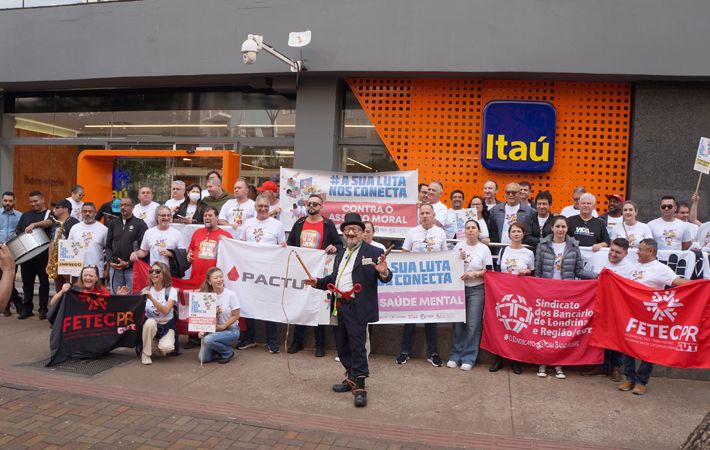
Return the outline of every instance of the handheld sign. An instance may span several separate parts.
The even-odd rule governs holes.
[[[710,138],[701,137],[695,161],[694,170],[706,174],[710,174]]]
[[[216,305],[216,293],[192,292],[190,294],[189,320],[188,329],[189,332],[199,332],[212,333],[216,331],[216,318],[217,314]]]
[[[67,240],[63,239],[58,241],[57,274],[60,275],[68,275],[74,277],[79,277],[84,263],[84,257],[85,249],[82,242],[77,240]]]

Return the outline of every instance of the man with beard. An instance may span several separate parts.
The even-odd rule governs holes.
[[[82,211],[83,221],[73,226],[69,232],[68,239],[81,242],[84,248],[84,265],[95,265],[98,269],[99,277],[103,278],[105,265],[104,252],[108,230],[104,225],[96,221],[97,210],[95,204],[91,202],[85,202],[81,209]]]
[[[231,234],[218,227],[218,212],[214,207],[208,206],[204,210],[203,220],[204,222],[204,227],[197,230],[193,233],[190,243],[188,247],[187,259],[191,264],[192,269],[190,280],[194,284],[200,284],[204,281],[207,270],[216,265],[219,241],[221,237],[232,238]]]
[[[134,204],[132,198],[121,198],[120,203],[120,218],[109,221],[106,248],[106,258],[109,263],[111,293],[115,295],[120,287],[127,286],[129,294],[133,292],[133,264],[130,259],[131,253],[139,247],[148,228],[145,222],[133,215]]]
[[[608,200],[608,211],[600,215],[598,218],[605,222],[608,234],[611,236],[612,231],[615,226],[619,226],[623,220],[623,206],[625,199],[622,194],[607,194],[606,196]]]
[[[21,213],[14,208],[15,200],[15,196],[13,192],[4,192],[2,195],[2,211],[0,214],[0,244],[5,244],[10,240],[16,236],[16,228],[20,218]],[[3,315],[7,317],[11,316],[10,306],[14,305],[19,315],[22,300],[14,285],[14,275],[16,270],[13,259],[12,268],[12,281],[10,291],[9,300],[4,308]],[[5,278],[10,279],[10,271]],[[4,273],[0,270],[0,274]]]
[[[161,262],[170,267],[170,259],[175,257],[173,250],[179,248],[183,248],[183,238],[181,233],[175,229],[170,227],[172,218],[172,214],[169,207],[164,206],[159,206],[156,210],[156,215],[158,223],[155,227],[149,228],[145,233],[139,249],[131,253],[130,259],[133,263],[150,255],[149,263],[151,266],[157,262]]]
[[[300,247],[322,249],[331,254],[338,252],[343,246],[334,223],[330,219],[324,218],[321,214],[323,206],[323,198],[319,195],[313,194],[308,197],[307,208],[308,216],[300,219],[293,225],[287,241],[288,245],[295,247]],[[293,339],[287,349],[287,353],[296,353],[304,349],[303,343],[306,329],[305,325],[295,325]],[[325,339],[326,325],[319,325],[314,329],[315,343],[315,357],[325,357]]]

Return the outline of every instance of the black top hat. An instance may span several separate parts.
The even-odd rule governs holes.
[[[365,226],[362,221],[361,216],[357,213],[347,213],[344,218],[344,222],[339,226],[342,232],[346,226],[351,225],[356,225],[360,227],[364,232]]]

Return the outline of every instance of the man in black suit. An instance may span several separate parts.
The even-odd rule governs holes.
[[[335,331],[337,352],[341,363],[346,369],[347,377],[343,382],[333,386],[334,392],[345,392],[352,391],[355,397],[354,404],[359,407],[367,406],[367,394],[365,388],[365,378],[369,376],[367,354],[365,346],[367,324],[379,321],[377,292],[378,280],[384,283],[391,281],[392,273],[388,268],[382,250],[362,241],[365,226],[358,213],[347,213],[340,227],[347,244],[346,248],[339,250],[336,256],[333,273],[323,278],[306,280],[306,284],[322,290],[328,289],[333,293],[331,297],[333,314],[339,320]]]

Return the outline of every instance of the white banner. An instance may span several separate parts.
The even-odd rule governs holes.
[[[380,319],[378,324],[444,322],[466,322],[466,307],[464,283],[461,279],[463,272],[463,263],[458,252],[454,251],[415,253],[408,252],[392,253],[387,258],[388,266],[393,273],[393,279],[387,284],[380,283],[378,289],[379,315]]]
[[[74,277],[79,277],[84,264],[84,260],[85,248],[82,241],[75,240],[62,239],[58,241],[57,275],[68,275]]]
[[[694,166],[694,170],[706,174],[710,174],[710,138],[701,137],[696,157]]]
[[[658,250],[657,255],[657,259],[668,266],[678,275],[690,280],[695,267],[696,257],[692,251],[672,250]],[[585,269],[588,270],[593,270],[595,261],[599,264],[603,263],[608,257],[608,248],[603,248],[596,253],[592,252],[591,247],[580,247]],[[638,262],[637,253],[637,248],[630,249],[625,259],[634,265]]]
[[[189,298],[189,315],[188,332],[198,332],[213,333],[216,329],[216,317],[217,313],[216,304],[216,294],[211,292],[191,292]]]
[[[418,171],[363,173],[347,173],[316,171],[305,171],[293,169],[281,168],[280,175],[280,205],[282,209],[281,220],[288,231],[298,218],[307,215],[307,203],[309,195],[318,194],[323,197],[324,203],[322,215],[334,221],[336,225],[341,224],[346,213],[351,212],[359,213],[364,221],[370,220],[377,228],[377,234],[390,237],[404,237],[409,229],[417,225],[417,211],[416,206],[418,190]]]
[[[243,242],[223,237],[218,248],[217,266],[222,269],[226,277],[225,286],[236,293],[241,305],[241,315],[245,317],[284,323],[316,326],[319,322],[323,292],[307,286],[302,282],[308,277],[293,252],[297,252],[312,275],[317,277],[324,272],[326,256],[325,251],[305,248],[285,247]]]

